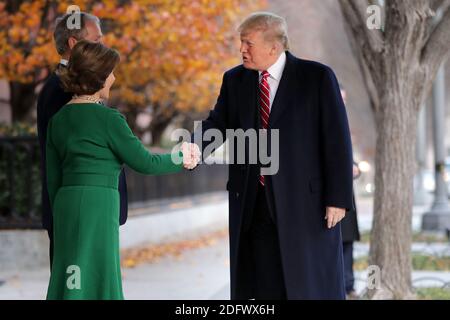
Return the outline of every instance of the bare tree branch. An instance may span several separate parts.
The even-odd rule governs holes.
[[[352,34],[352,33],[348,24],[344,25],[349,41],[352,50],[354,54],[361,71],[365,87],[369,96],[369,100],[372,110],[375,111],[378,109],[379,103],[379,94],[377,90],[373,76],[374,76],[371,72],[363,56],[359,46]]]
[[[370,98],[372,110],[377,111],[379,104],[379,94],[376,87],[380,80],[378,67],[379,67],[382,59],[383,45],[383,34],[378,30],[370,30],[367,28],[365,14],[367,6],[373,3],[373,0],[368,1],[352,0],[340,0],[340,5],[344,20],[345,29],[347,33],[352,50],[359,65],[362,73],[365,86]]]
[[[386,44],[390,47],[395,46],[401,50],[401,55],[404,59],[413,60],[421,59],[417,51],[417,42],[421,45],[425,43],[427,38],[427,21],[432,18],[434,13],[430,8],[429,0],[404,1],[386,0],[385,4],[386,8],[385,37]]]
[[[441,64],[441,63],[445,61],[450,50],[450,8],[447,8],[440,21],[436,26],[427,41],[422,51],[421,60],[421,64],[429,67],[430,72],[433,76]]]
[[[431,0],[430,7],[432,11],[432,13],[428,19],[426,30],[426,35],[425,40],[429,39],[429,37],[434,29],[436,25],[436,15],[438,11],[445,12],[450,6],[450,0]],[[426,40],[424,43],[425,46]]]
[[[445,11],[450,5],[450,0],[431,0],[430,7],[434,12],[439,11],[437,10],[441,9]]]
[[[344,18],[351,27],[353,33],[359,42],[368,42],[368,49],[373,52],[369,55],[375,55],[381,52],[383,47],[383,34],[378,30],[368,30],[366,22],[366,13],[367,7],[373,3],[373,1],[361,0],[339,0]]]

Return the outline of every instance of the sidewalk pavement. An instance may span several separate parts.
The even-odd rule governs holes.
[[[360,232],[370,231],[372,226],[373,214],[373,197],[357,197],[356,202],[357,211],[358,217],[358,223]],[[431,203],[427,205],[414,205],[413,208],[412,225],[413,231],[420,231],[421,227],[422,215],[430,209]]]
[[[228,238],[224,237],[211,246],[193,250],[186,250],[180,257],[167,256],[154,263],[145,263],[132,268],[122,268],[123,288],[125,298],[129,300],[194,300],[229,299],[228,285],[229,279]],[[39,270],[27,271],[18,271],[6,273],[0,272],[0,281],[6,282],[0,286],[0,300],[40,300],[45,299],[48,284],[49,272],[46,267]]]
[[[229,299],[229,259],[228,238],[224,236],[210,246],[197,249],[186,250],[180,257],[167,256],[156,262],[141,264],[133,268],[122,268],[124,294],[126,299],[146,299],[157,300],[161,299],[180,300],[185,299],[190,300]],[[14,271],[7,273],[0,271],[0,281],[6,282],[0,288],[0,300],[9,299],[44,299],[48,283],[49,273],[47,267],[31,271]],[[450,283],[450,272],[413,271],[412,277],[414,286],[442,286]],[[358,199],[358,218],[362,231],[370,229],[372,218],[372,200],[368,198]],[[433,244],[415,243],[412,250],[423,251],[428,250],[448,253],[448,244]],[[359,293],[365,288],[367,273],[363,271],[359,271],[355,273],[356,279],[356,289]],[[424,207],[414,207],[413,222],[414,230],[420,225],[421,214],[427,209]],[[368,245],[359,243],[356,252],[360,256],[368,254]],[[222,205],[221,201],[218,205]]]
[[[156,262],[139,264],[135,267],[122,267],[122,274],[124,295],[126,299],[210,299],[229,282],[228,237],[225,235],[216,237],[213,244],[195,249],[182,250],[180,256],[165,256]],[[188,240],[200,239],[227,227],[228,215],[228,198],[225,192],[217,192],[203,196],[175,199],[132,210],[126,225],[120,228],[121,250],[166,244],[179,243]],[[24,268],[0,268],[0,300],[11,299],[45,299],[49,278],[47,244],[37,255],[46,256],[44,264],[31,261]],[[33,259],[33,255],[27,255],[27,259]],[[9,262],[2,265],[14,265]]]
[[[133,300],[229,300],[229,274],[228,239],[225,237],[208,247],[184,252],[180,257],[167,256],[154,263],[145,263],[133,268],[122,268],[124,294],[126,299]],[[30,299],[37,300],[45,299],[49,273],[47,269],[31,271],[13,272],[8,274],[0,273],[0,279],[7,282],[0,286],[0,300],[14,299],[26,300]],[[414,271],[412,275],[413,285],[417,287],[432,286],[441,287],[450,283],[450,272]],[[366,287],[367,272],[358,270],[355,274],[355,290],[360,294]]]

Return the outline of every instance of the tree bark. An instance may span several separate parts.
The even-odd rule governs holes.
[[[411,280],[411,231],[413,195],[413,176],[415,161],[415,146],[414,139],[416,132],[417,114],[411,101],[404,99],[401,93],[385,89],[386,95],[381,97],[380,111],[376,115],[377,138],[376,145],[375,168],[376,172],[375,181],[374,216],[371,235],[370,256],[369,263],[380,267],[381,273],[381,289],[368,291],[369,297],[373,299],[399,299],[412,297]]]
[[[377,131],[375,166],[376,171],[375,182],[374,215],[371,235],[369,263],[379,267],[381,271],[381,288],[367,290],[370,299],[408,299],[413,297],[411,278],[411,258],[413,190],[413,178],[415,170],[415,147],[418,112],[430,89],[438,67],[450,49],[449,39],[450,35],[450,12],[447,1],[416,0],[410,1],[402,1],[386,0],[384,9],[386,18],[383,31],[368,29],[365,24],[367,18],[365,10],[372,2],[367,0],[340,0],[340,4],[352,48],[359,63],[374,112]],[[430,25],[435,7],[443,6],[446,10],[441,20]]]

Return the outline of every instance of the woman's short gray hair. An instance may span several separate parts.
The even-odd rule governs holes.
[[[55,43],[56,49],[59,55],[65,54],[69,49],[68,41],[70,37],[74,37],[78,40],[82,40],[86,36],[87,32],[85,27],[86,25],[86,21],[91,21],[95,23],[100,27],[100,22],[99,18],[91,14],[83,12],[80,12],[80,21],[81,23],[80,28],[69,29],[67,25],[67,21],[71,14],[66,14],[56,19],[55,26],[54,34],[53,35]]]
[[[241,34],[250,31],[256,31],[258,30],[263,31],[266,41],[277,41],[282,44],[283,48],[288,51],[289,47],[289,41],[287,28],[287,24],[284,18],[272,13],[268,12],[255,12],[245,19],[241,24],[238,29]]]

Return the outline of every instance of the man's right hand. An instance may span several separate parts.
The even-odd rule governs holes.
[[[201,157],[201,153],[197,144],[193,143],[182,142],[181,150],[183,154],[183,165],[185,169],[191,170],[195,168],[198,164],[200,161]]]

